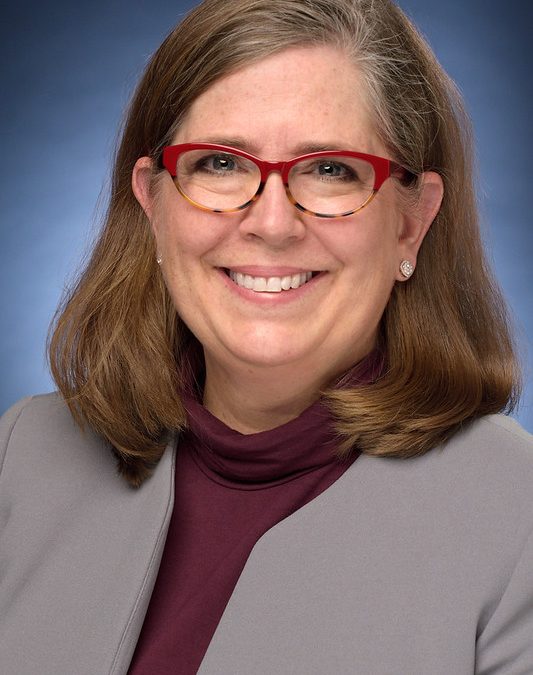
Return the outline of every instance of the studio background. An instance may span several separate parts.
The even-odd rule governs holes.
[[[96,233],[105,204],[114,142],[124,109],[147,60],[182,14],[196,3],[173,0],[115,0],[76,3],[56,1],[11,3],[4,10],[0,37],[2,105],[0,111],[2,154],[0,182],[0,414],[21,397],[54,389],[48,373],[44,348],[48,326],[66,284],[73,279]],[[532,61],[530,49],[533,3],[516,0],[493,4],[484,0],[398,0],[426,36],[444,67],[459,85],[473,120],[478,152],[479,190],[485,238],[495,270],[515,317],[526,373],[526,390],[516,416],[529,431],[533,431],[533,380],[527,350],[533,342],[531,299],[533,284],[533,231],[530,205],[533,195],[531,140]]]

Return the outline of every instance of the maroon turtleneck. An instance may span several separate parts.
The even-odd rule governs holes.
[[[358,456],[356,452],[346,461],[340,462],[333,454],[335,443],[330,414],[319,400],[297,418],[273,430],[247,435],[232,430],[212,415],[192,397],[186,395],[185,402],[190,426],[179,438],[176,467],[175,504],[160,569],[142,630],[129,671],[129,675],[191,675],[196,673],[252,548],[265,532],[317,496],[339,478]],[[376,373],[376,356],[360,364],[350,384],[372,381]]]

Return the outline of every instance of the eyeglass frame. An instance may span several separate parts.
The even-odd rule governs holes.
[[[303,154],[286,161],[276,161],[262,160],[256,156],[234,147],[204,142],[197,142],[165,146],[160,156],[160,168],[166,170],[175,179],[174,183],[179,193],[192,205],[202,210],[215,213],[233,213],[243,210],[259,199],[263,191],[269,175],[274,172],[280,173],[287,197],[291,203],[300,211],[306,214],[321,218],[336,218],[345,217],[357,213],[371,202],[385,181],[390,177],[394,177],[400,180],[411,180],[417,177],[415,173],[395,162],[386,158],[370,154],[347,150],[327,150]],[[290,191],[288,181],[289,173],[293,166],[303,160],[325,157],[339,157],[346,156],[364,160],[371,164],[374,170],[374,183],[372,191],[362,205],[353,210],[337,214],[325,214],[317,213],[307,209],[296,201]],[[240,206],[227,209],[210,208],[196,202],[183,191],[177,179],[177,164],[180,155],[188,151],[201,149],[218,151],[242,157],[254,163],[260,169],[260,181],[257,191],[249,200]]]

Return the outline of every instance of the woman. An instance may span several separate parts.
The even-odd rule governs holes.
[[[206,0],[175,29],[151,60],[132,103],[118,153],[108,218],[88,267],[59,314],[49,346],[52,369],[61,393],[22,401],[3,418],[2,653],[3,673],[479,673],[525,673],[533,670],[533,460],[530,438],[513,420],[491,414],[511,408],[517,392],[517,371],[503,304],[484,263],[477,227],[467,127],[457,94],[426,45],[399,9],[387,0]]]

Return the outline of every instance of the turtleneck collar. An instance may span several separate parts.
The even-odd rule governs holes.
[[[209,412],[192,392],[183,395],[189,422],[186,437],[205,473],[218,482],[243,489],[256,489],[286,481],[332,462],[339,461],[335,455],[336,437],[332,416],[325,403],[319,399],[294,419],[274,429],[251,434],[244,434],[232,429]],[[377,352],[373,352],[336,382],[335,386],[339,388],[351,387],[371,382],[376,378],[382,368],[382,356]]]

